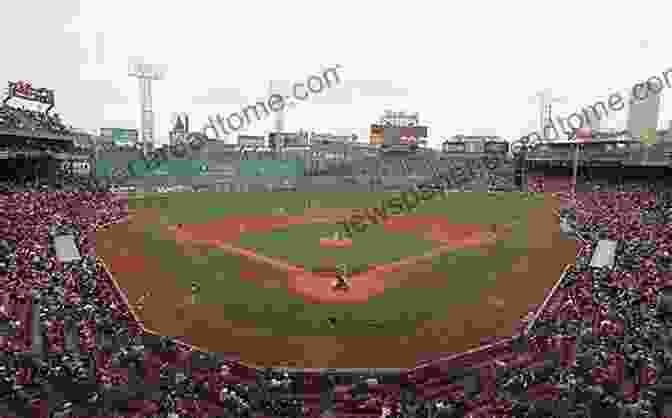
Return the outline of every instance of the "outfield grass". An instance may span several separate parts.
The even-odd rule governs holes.
[[[510,272],[513,259],[527,254],[527,229],[525,221],[528,208],[543,204],[539,197],[526,201],[516,194],[488,196],[476,193],[451,193],[446,199],[423,203],[416,213],[431,215],[446,214],[454,223],[519,223],[509,240],[497,243],[495,254],[485,259],[478,251],[464,249],[433,259],[433,271],[446,274],[446,290],[409,288],[388,290],[382,295],[373,298],[366,304],[347,305],[305,304],[300,297],[290,295],[287,290],[262,288],[252,281],[240,279],[241,259],[217,249],[210,249],[205,257],[185,257],[176,242],[161,238],[158,224],[148,226],[148,233],[144,235],[146,256],[159,258],[162,270],[178,278],[180,285],[188,291],[191,281],[197,277],[201,281],[203,302],[224,305],[226,319],[254,321],[259,330],[259,335],[415,335],[417,321],[444,318],[450,313],[450,304],[466,304],[479,302],[482,292],[497,282],[497,272]],[[294,214],[302,213],[305,199],[320,200],[322,207],[362,207],[375,205],[382,199],[395,194],[347,193],[221,193],[175,193],[158,206],[155,196],[144,201],[131,203],[135,207],[159,207],[170,223],[183,223],[206,222],[211,218],[229,214],[271,214],[272,208],[281,205]],[[337,317],[343,325],[333,329],[327,326],[325,320],[329,316]],[[366,234],[377,234],[376,227],[371,227],[357,239],[366,240]],[[371,327],[368,321],[386,322],[384,328]],[[222,212],[216,215],[210,212],[212,206],[221,207]],[[375,254],[376,248],[366,247]],[[305,234],[314,234],[307,228]]]
[[[154,193],[146,194],[143,199],[129,199],[129,208],[157,208],[172,223],[203,223],[215,218],[231,215],[272,215],[275,208],[284,208],[289,215],[302,215],[305,209],[305,202],[309,200],[318,201],[321,208],[363,208],[380,206],[380,202],[399,194],[388,192],[334,192],[312,193],[301,192],[275,193],[264,192],[234,193],[222,193],[208,192],[196,193],[186,192],[165,194]],[[447,215],[455,223],[507,223],[513,219],[525,217],[527,208],[542,205],[544,196],[534,194],[529,200],[524,200],[521,194],[505,192],[492,194],[471,192],[466,193],[449,193],[444,197],[437,197],[430,201],[422,202],[414,212],[419,215]]]
[[[160,258],[162,271],[179,279],[178,285],[188,291],[192,280],[199,279],[202,287],[202,302],[223,305],[226,319],[252,321],[262,330],[262,335],[334,335],[335,331],[350,335],[411,335],[415,333],[417,320],[444,319],[449,313],[448,306],[455,304],[467,304],[479,302],[484,291],[497,282],[497,272],[510,272],[511,260],[526,253],[525,249],[516,249],[499,242],[495,256],[488,257],[486,262],[481,254],[474,250],[462,249],[435,259],[434,272],[446,274],[446,290],[414,288],[389,289],[382,295],[371,298],[367,304],[345,305],[305,304],[302,298],[289,294],[287,290],[262,288],[252,281],[240,279],[241,259],[217,249],[212,249],[204,256],[186,257],[181,253],[177,243],[164,240],[153,234],[146,234],[145,239],[146,256]],[[329,316],[333,316],[350,326],[331,330],[323,321]],[[387,324],[384,329],[371,328],[363,320],[383,321]]]
[[[144,199],[129,200],[129,208],[162,208],[162,214],[168,217],[171,222],[179,223],[175,219],[205,222],[210,219],[230,215],[273,215],[273,208],[284,208],[288,215],[302,215],[305,209],[305,202],[309,199],[319,201],[321,207],[330,208],[344,208],[365,207],[376,204],[383,198],[393,196],[389,193],[310,193],[296,192],[278,193],[260,192],[236,193],[220,193],[210,192],[192,193],[155,194],[146,194]]]

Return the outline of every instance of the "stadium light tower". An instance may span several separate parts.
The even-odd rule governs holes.
[[[275,118],[273,122],[273,130],[276,132],[284,132],[285,128],[285,109],[275,112]],[[274,94],[279,94],[285,97],[287,93],[284,88],[284,84],[288,84],[282,82],[278,80],[270,80],[269,83],[269,97]]]
[[[573,135],[574,149],[573,167],[572,182],[572,187],[574,198],[576,200],[576,193],[579,162],[579,156],[580,152],[581,144],[592,141],[593,133],[592,128],[584,127],[576,130],[576,131]]]
[[[542,138],[542,139],[547,140],[545,127],[552,124],[552,106],[554,103],[567,104],[567,97],[563,96],[559,97],[554,97],[550,88],[546,88],[536,92],[534,96],[529,97],[529,102],[532,103],[536,102],[538,106],[538,115],[537,119],[538,127],[538,132]]]
[[[149,146],[154,143],[154,114],[152,108],[152,98],[151,81],[156,81],[165,79],[166,67],[155,65],[145,64],[143,60],[138,58],[129,60],[128,71],[128,75],[139,80],[140,103],[141,117],[141,139],[145,156],[149,151]]]

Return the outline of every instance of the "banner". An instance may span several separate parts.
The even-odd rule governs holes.
[[[115,175],[121,171],[129,172],[127,177],[169,176],[184,177],[204,176],[209,174],[209,167],[207,161],[197,160],[174,160],[162,161],[156,164],[143,160],[133,160],[129,162],[127,167],[120,167],[109,160],[97,160],[95,164],[95,175],[98,177],[123,177],[123,175]]]
[[[144,160],[130,161],[129,166],[137,177],[160,176],[191,177],[208,175],[209,168],[207,161],[195,160],[173,160],[161,161],[155,167],[153,163],[149,163]]]
[[[266,143],[266,138],[263,136],[238,135],[238,145],[241,146],[260,147],[264,147]]]
[[[321,141],[330,142],[349,143],[357,140],[355,135],[346,136],[348,135],[319,134],[315,133],[310,136],[310,142],[314,143],[315,142],[323,142]]]
[[[307,133],[299,132],[276,132],[276,140],[278,145],[283,147],[288,146],[303,146],[308,144],[308,138]]]
[[[86,175],[90,174],[91,170],[91,166],[89,162],[85,161],[71,161],[61,161],[61,169],[66,171],[70,171],[75,174],[82,175]]]
[[[422,139],[427,137],[427,128],[417,126],[413,127],[384,127],[384,145],[411,145],[418,144]]]
[[[100,135],[103,139],[111,142],[118,146],[127,146],[132,145],[138,142],[139,135],[137,129],[111,128],[100,128]]]
[[[48,105],[53,106],[55,102],[54,95],[54,91],[46,88],[34,88],[31,83],[26,81],[8,82],[8,95],[6,99],[16,98]]]
[[[292,177],[303,176],[305,171],[305,163],[301,160],[241,160],[239,163],[239,174],[244,177],[257,176],[288,177]]]

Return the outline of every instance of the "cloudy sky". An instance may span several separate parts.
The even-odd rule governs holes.
[[[167,137],[172,112],[189,112],[194,127],[200,128],[209,114],[229,114],[268,95],[268,80],[302,81],[324,68],[339,64],[342,84],[291,110],[286,117],[287,130],[303,128],[367,135],[367,127],[387,109],[418,111],[434,142],[455,134],[494,134],[512,138],[536,128],[537,104],[532,100],[536,92],[549,88],[557,99],[554,111],[559,117],[672,67],[665,35],[670,7],[663,2],[584,2],[492,1],[446,2],[417,0],[413,2],[349,1],[315,3],[301,0],[240,2],[192,0],[188,2],[63,0],[56,2],[25,0],[3,5],[3,15],[17,18],[3,19],[4,56],[0,81],[27,80],[37,87],[53,88],[56,92],[56,108],[71,126],[92,130],[104,127],[139,127],[139,98],[137,81],[127,76],[128,57],[144,56],[145,62],[166,65],[166,79],[153,84],[157,137]],[[263,134],[271,123],[261,121],[248,129],[249,134]],[[672,119],[671,106],[665,106],[669,93],[663,95],[662,120]],[[615,115],[611,126],[621,126],[626,111]]]

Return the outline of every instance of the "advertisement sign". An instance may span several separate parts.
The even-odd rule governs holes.
[[[482,153],[484,152],[485,144],[481,141],[467,141],[465,142],[466,148],[466,152],[471,153]]]
[[[389,145],[411,145],[419,143],[421,140],[427,136],[427,127],[384,127],[384,144]]]
[[[109,128],[100,128],[100,135],[104,141],[110,141],[116,145],[121,146],[127,146],[132,145],[138,142],[138,129]]]
[[[91,164],[87,161],[61,161],[61,169],[65,171],[70,171],[75,174],[80,175],[87,175],[91,173]]]
[[[266,140],[264,136],[239,135],[238,138],[238,146],[261,147],[265,147]]]
[[[155,192],[162,193],[185,192],[193,192],[194,190],[193,186],[177,185],[169,186],[165,186],[161,185],[163,186],[157,186],[154,190]]]
[[[296,177],[303,176],[305,171],[305,164],[300,160],[241,160],[239,163],[239,174],[243,177],[267,176],[274,177]]]
[[[442,144],[442,148],[443,152],[448,153],[462,153],[466,152],[466,146],[464,142],[453,142],[447,141]]]
[[[313,133],[310,138],[311,143],[318,142],[335,142],[344,143],[353,142],[356,138],[356,136],[352,135],[349,136],[343,135],[323,134]]]
[[[125,177],[171,176],[178,177],[183,177],[206,176],[209,172],[208,162],[200,160],[173,160],[163,161],[154,167],[148,167],[147,161],[143,160],[133,160],[129,162],[127,168],[120,167],[109,160],[97,160],[95,164],[95,175],[98,177],[118,177],[122,176],[121,174],[115,175],[115,172],[124,171],[129,172]]]
[[[118,194],[125,194],[134,192],[138,189],[135,186],[131,185],[114,185],[110,187],[110,191],[113,193]]]
[[[137,177],[155,176],[163,176],[186,177],[203,176],[208,175],[208,166],[207,161],[191,160],[171,160],[163,161],[155,167],[148,167],[146,161],[142,160],[131,161],[130,166]]]
[[[400,127],[400,144],[406,144],[410,145],[417,144],[419,139],[417,135],[416,129],[411,127]]]
[[[279,145],[284,147],[287,146],[302,146],[308,144],[308,139],[307,134],[295,132],[278,132],[275,137]]]
[[[128,131],[122,130],[114,130],[113,133],[112,137],[113,141],[116,145],[130,145],[130,139],[128,133]]]
[[[509,152],[509,146],[508,142],[504,141],[490,141],[485,143],[485,152],[490,153],[500,153],[504,154]]]
[[[26,81],[18,81],[16,82],[9,82],[8,95],[5,101],[14,98],[18,98],[29,101],[37,102],[53,106],[55,102],[54,95],[54,91],[44,88],[34,88],[31,83]]]
[[[418,138],[419,141],[422,138],[426,138],[428,135],[428,128],[424,126],[416,126],[412,127],[401,127],[401,137],[405,136]]]

